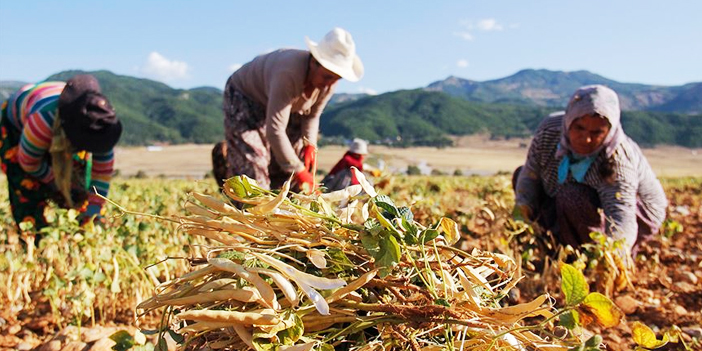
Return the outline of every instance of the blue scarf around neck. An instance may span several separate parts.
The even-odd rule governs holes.
[[[559,165],[558,172],[558,184],[564,184],[568,176],[569,172],[576,181],[582,183],[589,168],[596,158],[596,155],[588,157],[580,157],[566,153]],[[560,149],[560,144],[558,146]]]

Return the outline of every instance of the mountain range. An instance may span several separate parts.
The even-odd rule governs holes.
[[[679,86],[663,86],[623,83],[617,82],[587,71],[568,72],[526,69],[508,77],[499,79],[480,82],[452,76],[446,79],[429,84],[424,90],[442,92],[471,101],[557,107],[561,108],[565,107],[572,93],[579,87],[594,84],[600,84],[605,85],[615,90],[619,96],[622,110],[635,111],[660,111],[698,114],[702,113],[702,82],[692,83]]]
[[[451,146],[450,136],[489,132],[494,138],[528,137],[542,118],[552,111],[563,109],[573,91],[582,85],[593,84],[606,84],[618,92],[625,112],[622,117],[626,132],[643,145],[672,144],[695,147],[702,145],[702,82],[670,87],[616,82],[586,71],[562,72],[543,70],[524,70],[503,79],[480,82],[454,77],[432,83],[427,87],[411,90],[402,90],[373,96],[365,94],[336,94],[325,111],[320,126],[322,135],[321,142],[339,142],[356,136],[377,142],[403,146],[420,145]],[[211,143],[223,139],[222,110],[222,90],[215,88],[174,89],[165,84],[150,80],[114,74],[108,71],[90,72],[100,81],[103,91],[113,104],[125,127],[121,143],[129,145],[146,145],[156,143]],[[0,80],[0,98],[4,100],[24,83]],[[82,71],[64,71],[51,76],[46,80],[65,80]]]

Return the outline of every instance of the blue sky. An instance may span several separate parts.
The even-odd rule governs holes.
[[[673,85],[702,81],[702,0],[637,1],[592,0],[588,1],[469,0],[457,1],[298,1],[207,1],[155,0],[87,1],[0,0],[0,80],[40,81],[54,73],[70,69],[94,70],[105,69],[115,73],[158,80],[177,88],[208,86],[222,88],[232,70],[259,54],[283,47],[305,48],[305,35],[316,41],[336,25],[346,29],[353,35],[367,74],[359,83],[341,82],[339,92],[383,92],[421,87],[451,75],[481,81],[502,78],[527,68],[569,71],[587,70],[621,82]]]

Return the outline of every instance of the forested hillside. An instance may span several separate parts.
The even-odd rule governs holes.
[[[207,87],[185,90],[172,88],[165,84],[146,79],[117,75],[107,71],[92,72],[99,81],[104,93],[111,101],[124,125],[124,130],[121,143],[126,144],[144,145],[158,142],[171,143],[213,143],[223,138],[222,93],[218,89]],[[67,71],[48,77],[49,80],[65,80],[80,72],[76,71]]]
[[[448,146],[450,142],[448,135],[467,135],[486,132],[496,138],[529,137],[542,119],[550,113],[559,110],[555,108],[502,104],[472,102],[437,92],[429,92],[418,89],[407,91],[399,91],[361,99],[332,106],[326,111],[321,123],[323,133],[328,136],[360,137],[376,142],[402,146],[419,145]],[[643,146],[653,146],[659,144],[674,144],[689,147],[702,147],[702,115],[690,115],[678,113],[645,111],[624,111],[622,115],[622,123],[627,134]]]
[[[702,82],[676,87],[658,87],[620,83],[586,72],[560,72],[525,70],[511,77],[483,83],[452,78],[423,89],[397,91],[373,96],[362,94],[337,94],[323,114],[320,129],[323,135],[322,142],[342,142],[354,137],[360,137],[374,142],[400,146],[451,146],[451,137],[485,132],[496,138],[529,137],[543,117],[552,112],[563,109],[569,94],[580,85],[598,82],[610,85],[621,94],[623,102],[636,95],[641,103],[646,95],[651,102],[653,90],[658,94],[657,104],[648,104],[647,111],[625,111],[622,118],[625,130],[633,139],[645,146],[671,144],[692,147],[702,147],[702,115],[689,112],[702,110]],[[92,72],[97,78],[125,125],[121,145],[146,145],[156,143],[211,143],[223,139],[222,91],[216,88],[174,89],[165,84],[146,79],[117,75],[107,71]],[[0,82],[0,93],[3,100],[13,91],[21,86],[21,82]],[[80,71],[67,71],[50,76],[47,80],[66,80]]]

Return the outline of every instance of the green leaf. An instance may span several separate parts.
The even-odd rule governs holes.
[[[655,349],[664,346],[668,343],[668,335],[665,333],[662,340],[658,340],[654,332],[646,325],[640,322],[636,321],[632,327],[632,337],[635,343],[639,346],[643,347],[647,349]]]
[[[170,329],[167,330],[167,331],[171,337],[176,343],[181,344],[184,342],[184,337],[181,335]]]
[[[380,207],[373,205],[371,207],[371,213],[375,214],[374,218],[376,218],[381,225],[385,228],[387,229],[391,229],[397,231],[397,230],[388,218],[387,218],[383,215]]]
[[[599,347],[603,340],[602,336],[596,334],[592,336],[587,340],[584,342],[585,347],[593,349],[599,349]]]
[[[166,341],[164,337],[160,336],[162,337],[159,337],[158,341],[155,347],[155,351],[168,351],[168,346]]]
[[[244,262],[246,258],[246,254],[237,251],[231,250],[229,251],[222,251],[216,256],[219,258],[229,259],[235,261],[240,262]]]
[[[372,231],[376,230],[376,228],[380,227],[380,225],[379,223],[376,219],[372,218],[368,218],[364,223],[364,228],[370,231]],[[378,232],[373,232],[376,233]]]
[[[445,299],[441,298],[437,299],[433,302],[437,305],[440,305],[446,307],[451,307],[450,303]]]
[[[404,242],[410,245],[415,245],[419,242],[417,236],[418,230],[417,226],[412,223],[409,221],[404,217],[402,217],[402,221],[401,222],[402,226],[405,230]]]
[[[433,229],[425,229],[420,236],[420,240],[424,243],[426,243],[438,237],[439,233],[437,230]]]
[[[376,206],[386,211],[391,215],[391,218],[399,217],[400,213],[391,198],[386,195],[377,195],[373,200]]]
[[[380,246],[378,237],[367,230],[360,232],[361,242],[364,248],[370,255],[374,257],[378,257],[378,254],[380,250]]]
[[[134,346],[135,341],[131,334],[124,330],[120,330],[113,334],[108,337],[116,343],[112,348],[113,350],[120,351],[124,351],[128,350]]]
[[[401,254],[400,247],[395,237],[388,232],[379,242],[380,249],[376,258],[376,266],[384,268],[380,272],[381,277],[382,277],[389,273],[390,268],[392,268],[399,261]]]
[[[412,222],[414,218],[413,214],[409,208],[409,207],[404,206],[398,208],[399,215],[408,222]]]
[[[578,304],[583,301],[589,292],[589,287],[582,272],[568,264],[563,264],[561,268],[561,275],[562,279],[561,288],[565,296],[566,305],[573,306]]]
[[[285,345],[294,345],[300,338],[304,333],[304,325],[302,320],[293,310],[288,310],[282,314],[282,318],[287,321],[288,321],[293,325],[288,328],[278,332],[277,335],[281,343]]]
[[[560,318],[559,324],[564,327],[570,330],[572,330],[579,325],[579,316],[578,312],[574,310],[571,310],[561,315]]]
[[[247,192],[240,176],[236,176],[236,177],[231,178],[226,181],[227,185],[232,188],[233,192],[239,197],[242,198],[246,198],[247,196]]]
[[[354,268],[356,266],[341,249],[337,248],[330,247],[327,251],[329,258],[327,261],[328,265],[327,270],[330,273],[339,275],[338,274],[346,271],[350,268]]]
[[[598,324],[606,328],[617,326],[620,322],[623,315],[617,306],[607,297],[597,292],[592,292],[583,301],[581,307],[581,312],[585,312],[594,316]]]
[[[22,232],[27,232],[31,231],[34,227],[33,223],[28,221],[24,221],[19,223],[19,227]]]
[[[271,340],[275,338],[267,338],[262,336],[255,333],[253,337],[252,343],[256,351],[274,351],[279,349],[280,344]]]

